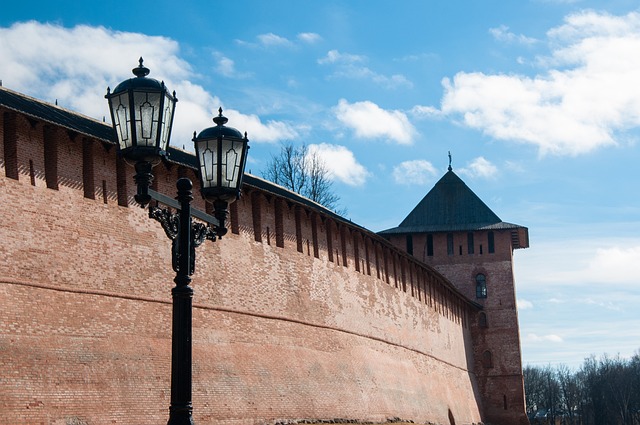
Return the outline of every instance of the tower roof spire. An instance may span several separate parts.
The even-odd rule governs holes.
[[[449,161],[448,171],[452,171],[452,156],[450,151],[448,151],[448,155]]]

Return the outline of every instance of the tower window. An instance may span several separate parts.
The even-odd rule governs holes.
[[[474,254],[474,236],[473,232],[471,232],[467,233],[468,255],[469,254]]]
[[[489,233],[488,231],[488,252],[491,253],[495,253],[495,247],[494,232],[490,231]]]
[[[433,256],[434,254],[433,240],[433,236],[432,234],[428,234],[427,237],[427,256]]]
[[[453,235],[452,233],[448,233],[447,236],[447,254],[450,255],[454,255],[454,248]]]
[[[413,255],[413,242],[412,235],[406,235],[406,249],[408,254]]]
[[[487,298],[486,276],[484,274],[480,273],[478,274],[477,274],[475,278],[476,284],[476,297],[479,298]]]

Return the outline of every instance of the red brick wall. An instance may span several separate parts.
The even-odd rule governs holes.
[[[480,392],[474,372],[470,318],[476,311],[433,270],[425,268],[372,234],[256,188],[248,187],[237,206],[238,234],[230,232],[220,241],[199,246],[194,281],[194,416],[196,423],[263,423],[280,419],[337,418],[383,421],[389,416],[448,425],[450,412],[458,424],[480,422]],[[115,147],[93,142],[93,170],[96,199],[84,198],[83,138],[56,128],[58,190],[48,188],[44,179],[43,125],[17,114],[19,181],[0,176],[0,360],[0,424],[160,424],[168,417],[170,358],[171,289],[170,244],[159,225],[133,204],[134,185],[129,177],[124,195],[130,207],[118,206]],[[194,178],[193,172],[175,165],[155,167],[157,189],[171,196],[178,174]],[[260,203],[259,233],[263,242],[254,241],[255,203]],[[331,226],[333,262],[327,251],[326,227]],[[29,161],[34,164],[35,185],[30,184]],[[282,234],[275,216],[276,207],[281,214]],[[195,199],[197,208],[205,209],[202,199]],[[314,239],[312,221],[316,223],[317,233]],[[296,207],[300,224],[296,232]]]

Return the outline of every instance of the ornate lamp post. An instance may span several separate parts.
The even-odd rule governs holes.
[[[147,77],[149,72],[140,57],[139,66],[132,70],[136,77],[120,83],[112,92],[108,88],[106,96],[109,102],[113,126],[118,139],[118,152],[129,162],[134,164],[136,171],[135,179],[137,186],[136,201],[144,208],[153,199],[180,211],[174,214],[167,208],[149,206],[149,216],[160,222],[166,234],[172,241],[172,265],[176,275],[174,279],[176,286],[172,289],[173,307],[172,332],[171,402],[168,425],[192,425],[192,307],[193,289],[189,286],[195,265],[195,249],[206,239],[214,241],[226,234],[225,223],[228,205],[239,197],[248,149],[248,138],[235,129],[225,126],[227,119],[222,114],[222,108],[214,119],[216,126],[204,130],[194,139],[202,194],[206,201],[213,203],[215,218],[191,207],[193,183],[184,177],[177,181],[177,202],[150,189],[150,185],[153,180],[152,167],[166,157],[176,102],[175,92],[170,95],[163,82]],[[208,223],[192,222],[192,215]]]

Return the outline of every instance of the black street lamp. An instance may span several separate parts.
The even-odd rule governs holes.
[[[176,209],[179,213],[173,213],[167,208],[149,205],[149,216],[160,222],[166,234],[172,241],[172,265],[176,274],[174,281],[176,285],[172,290],[173,307],[172,336],[171,397],[168,425],[192,425],[192,307],[193,289],[189,286],[195,266],[195,248],[207,239],[214,241],[226,234],[225,223],[229,204],[239,198],[248,147],[248,138],[235,129],[225,126],[227,118],[222,115],[222,108],[214,119],[216,126],[204,130],[194,138],[202,196],[214,206],[214,218],[191,207],[193,183],[187,178],[180,178],[177,182],[177,202],[149,188],[153,180],[152,167],[165,158],[170,136],[176,102],[175,91],[171,96],[163,83],[146,77],[149,73],[140,57],[139,66],[132,71],[137,76],[119,84],[112,93],[108,88],[106,96],[109,102],[113,126],[118,138],[118,153],[134,164],[136,171],[135,179],[137,186],[136,201],[144,208],[152,199]],[[192,221],[193,215],[208,224]]]

